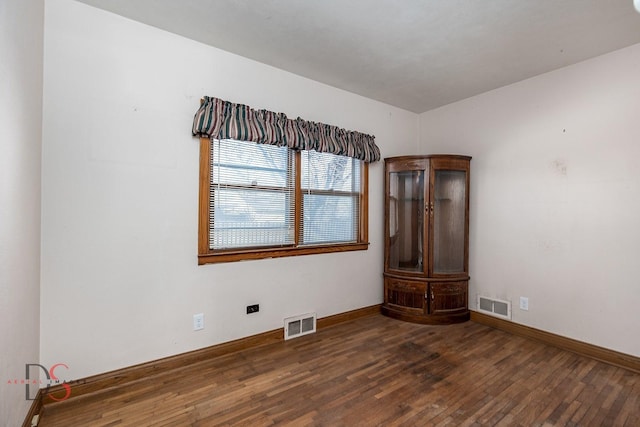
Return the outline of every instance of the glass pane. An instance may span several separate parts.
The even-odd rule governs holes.
[[[466,178],[466,172],[462,171],[436,170],[435,174],[434,193],[434,273],[453,273],[464,272],[465,224],[465,206],[466,196],[465,192]]]
[[[358,237],[358,204],[359,196],[346,196],[303,194],[303,223],[302,244],[315,244],[349,242],[356,242]]]
[[[390,173],[389,182],[390,187],[389,198],[389,257],[388,262],[391,269],[418,271],[423,271],[423,262],[424,244],[423,240],[424,230],[424,213],[425,209],[424,192],[424,171],[403,171]]]
[[[222,249],[248,247],[273,246],[280,246],[292,244],[294,240],[294,225],[290,198],[286,191],[266,191],[247,189],[236,189],[214,188],[212,192],[212,224],[210,236],[211,249]]]
[[[288,155],[289,153],[287,147],[279,147],[251,142],[228,140],[214,141],[213,151],[212,174],[212,183],[218,184],[253,186],[283,187],[287,186]]]
[[[279,147],[243,141],[227,140],[214,140],[212,144],[212,159],[210,198],[210,249],[224,249],[262,247],[276,247],[292,245],[295,239],[294,174],[289,150],[285,147]]]
[[[359,235],[360,194],[361,189],[360,176],[361,161],[348,157],[312,151],[302,151],[301,156],[302,220],[300,226],[301,245],[357,242]]]
[[[317,190],[328,190],[350,192],[358,192],[360,189],[360,161],[353,158],[326,153],[321,153],[313,151],[302,151],[301,187],[304,189]]]

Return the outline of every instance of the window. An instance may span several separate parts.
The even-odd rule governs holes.
[[[295,244],[295,198],[293,157],[287,148],[241,141],[215,140],[212,145],[209,209],[210,213],[209,236],[209,248],[215,250],[226,250],[257,247],[286,246]]]
[[[380,152],[373,135],[299,118],[291,119],[284,114],[205,96],[194,116],[192,134],[200,137],[198,257],[199,264],[341,251],[366,250],[368,246],[368,162],[380,161]]]
[[[318,253],[367,249],[367,163],[354,158],[313,151],[295,151],[286,147],[225,139],[221,140],[201,138],[199,237],[199,264]]]
[[[301,244],[323,244],[347,242],[358,242],[359,230],[361,179],[361,161],[353,158],[326,153],[320,153],[313,151],[302,151],[300,155],[301,159],[301,201],[303,214],[301,224]]]

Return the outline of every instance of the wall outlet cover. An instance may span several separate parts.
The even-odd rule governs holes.
[[[204,316],[203,312],[198,314],[194,314],[193,317],[193,330],[196,331],[204,329]]]

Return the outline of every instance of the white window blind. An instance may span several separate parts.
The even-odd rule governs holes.
[[[212,140],[211,160],[210,211],[210,223],[209,244],[211,249],[226,249],[293,245],[295,241],[295,202],[293,154],[288,148],[233,140]]]
[[[302,245],[357,242],[359,229],[361,161],[353,158],[326,153],[321,153],[313,151],[302,151],[301,158],[302,219],[300,233]]]

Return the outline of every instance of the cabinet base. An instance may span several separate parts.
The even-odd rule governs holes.
[[[448,324],[461,323],[470,320],[470,311],[466,311],[453,314],[439,314],[435,315],[413,314],[407,313],[406,311],[396,310],[393,308],[383,304],[381,308],[381,313],[389,317],[414,323],[442,325]]]

